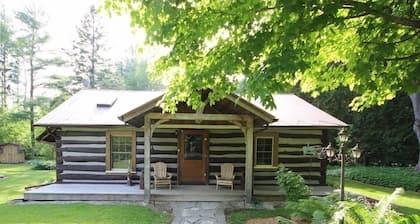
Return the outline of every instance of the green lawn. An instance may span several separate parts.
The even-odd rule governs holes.
[[[1,223],[6,223],[10,224],[19,223],[40,223],[47,224],[64,223],[103,224],[111,224],[116,223],[120,224],[129,223],[145,224],[154,223],[168,223],[169,218],[168,214],[154,212],[150,209],[142,206],[130,205],[103,205],[81,204],[40,204],[18,205],[4,205],[0,205],[0,211]]]
[[[345,189],[346,191],[362,195],[378,200],[390,195],[395,190],[392,188],[381,187],[374,185],[366,184],[359,182],[351,180],[345,180]],[[396,199],[393,203],[397,206],[395,210],[408,214],[416,214],[420,215],[420,193],[413,192],[409,191],[406,191]],[[327,182],[332,185],[337,186],[339,185],[339,178],[328,177]]]
[[[55,180],[55,171],[32,170],[31,165],[27,164],[0,164],[0,174],[5,176],[7,178],[0,179],[0,204],[7,202],[11,200],[23,197],[24,187],[32,186],[56,181]]]
[[[170,219],[169,214],[155,212],[150,209],[143,206],[131,205],[98,205],[78,203],[79,204],[25,204],[15,205],[7,203],[11,200],[18,198],[22,198],[25,187],[30,186],[37,185],[54,181],[55,175],[55,171],[46,171],[32,170],[29,164],[0,164],[0,174],[7,177],[0,180],[0,223],[41,223],[45,224],[66,223],[93,224],[102,223],[107,224],[116,223],[120,224],[129,223],[168,223]]]

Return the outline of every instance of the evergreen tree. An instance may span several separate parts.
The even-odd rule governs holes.
[[[37,8],[33,6],[26,8],[22,11],[17,12],[16,16],[18,20],[22,23],[23,27],[22,33],[23,35],[18,38],[20,45],[20,50],[22,54],[23,61],[27,64],[28,71],[30,84],[29,87],[29,102],[25,102],[29,108],[30,125],[31,139],[31,147],[34,148],[35,146],[35,137],[34,122],[35,114],[34,91],[36,86],[35,83],[36,76],[39,71],[44,69],[44,68],[52,63],[53,61],[42,58],[40,54],[43,46],[48,40],[48,34],[43,31],[42,29],[44,25],[42,22],[42,17],[44,16],[44,12]]]
[[[0,108],[7,108],[7,99],[11,91],[11,83],[16,75],[18,70],[15,47],[16,47],[15,42],[13,39],[14,32],[11,28],[9,19],[6,14],[4,8],[1,8],[0,15],[0,88]]]
[[[105,49],[104,38],[105,37],[100,17],[96,12],[95,7],[91,6],[88,13],[84,17],[81,22],[80,26],[77,27],[77,38],[73,43],[73,49],[68,53],[71,58],[73,69],[77,77],[75,84],[80,88],[84,87],[89,88],[117,88],[122,85],[121,79],[113,74],[112,67],[103,56],[102,54]]]

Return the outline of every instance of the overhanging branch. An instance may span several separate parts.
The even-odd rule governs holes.
[[[420,21],[396,16],[387,13],[371,8],[369,4],[368,3],[360,2],[352,0],[345,0],[343,4],[343,8],[350,9],[357,9],[364,12],[369,14],[372,15],[383,18],[383,19],[391,22],[397,24],[401,25],[415,28],[420,29]]]

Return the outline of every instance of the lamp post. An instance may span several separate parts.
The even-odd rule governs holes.
[[[348,134],[347,132],[343,127],[338,134],[338,135],[340,142],[339,148],[339,152],[337,156],[340,161],[341,168],[340,171],[340,201],[344,201],[345,197],[344,186],[344,179],[345,171],[344,167],[345,159],[345,155],[343,152],[344,145],[348,140]],[[324,150],[327,156],[330,160],[335,156],[335,150],[331,143],[330,143]],[[361,151],[357,143],[357,145],[352,148],[352,157],[356,159],[360,158],[361,154]],[[344,223],[344,219],[340,219],[340,224]]]

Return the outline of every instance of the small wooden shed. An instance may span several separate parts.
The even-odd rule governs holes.
[[[21,145],[19,144],[7,143],[5,144],[0,144],[0,163],[23,163],[25,160],[25,156],[24,151]]]

